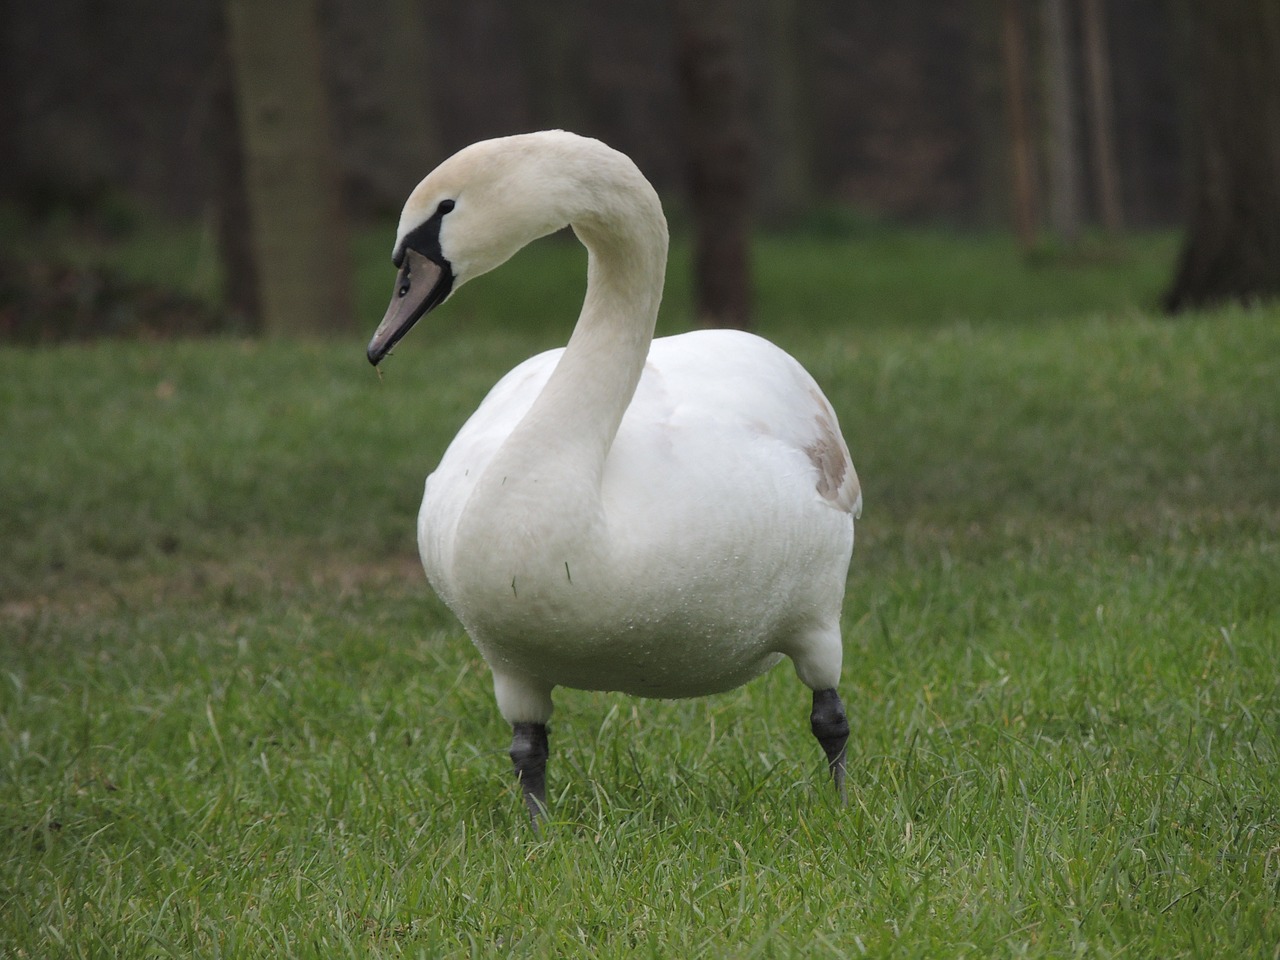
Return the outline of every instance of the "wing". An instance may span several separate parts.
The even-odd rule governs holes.
[[[832,507],[858,517],[862,501],[859,481],[833,408],[811,376],[794,358],[768,341],[740,331],[708,330],[655,340],[636,395],[621,426],[612,456],[627,456],[633,446],[649,456],[670,458],[678,448],[680,463],[666,465],[695,477],[708,471],[739,471],[739,475],[720,478],[727,483],[751,482],[742,472],[769,472],[805,476],[812,493]]]

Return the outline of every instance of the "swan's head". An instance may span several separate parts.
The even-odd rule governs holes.
[[[461,150],[437,167],[411,193],[401,215],[392,258],[399,271],[395,292],[385,315],[368,346],[369,362],[377,364],[420,318],[447,299],[461,284],[499,266],[526,244],[568,225],[591,202],[589,181],[593,173],[627,158],[597,141],[561,131],[546,131],[479,142]]]

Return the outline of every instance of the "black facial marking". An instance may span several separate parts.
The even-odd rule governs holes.
[[[437,264],[447,267],[447,263],[441,251],[439,235],[443,217],[455,208],[456,204],[453,199],[446,199],[440,202],[432,216],[407,234],[393,256],[393,264],[398,267],[402,265],[405,249],[413,249]]]

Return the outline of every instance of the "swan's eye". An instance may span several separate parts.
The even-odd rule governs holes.
[[[408,282],[404,282],[399,288],[398,292],[398,296],[402,298],[407,295],[410,289],[410,285]]]
[[[455,208],[456,204],[453,199],[444,199],[439,205],[436,212],[438,216],[442,216],[450,212]]]

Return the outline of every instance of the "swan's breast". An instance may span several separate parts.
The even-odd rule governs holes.
[[[750,335],[708,331],[654,341],[644,373],[598,478],[550,457],[511,477],[492,475],[487,466],[531,404],[555,361],[555,353],[530,360],[503,379],[468,422],[429,481],[418,529],[428,576],[490,661],[556,684],[666,696],[685,696],[732,688],[771,666],[802,620],[838,617],[853,536],[851,511],[858,484],[833,412],[802,367],[776,347]]]
[[[501,378],[455,436],[435,469],[426,481],[418,519],[418,536],[420,553],[429,582],[452,607],[452,559],[458,521],[487,466],[515,427],[527,412],[543,387],[563,350],[555,349],[532,357],[518,365]]]

